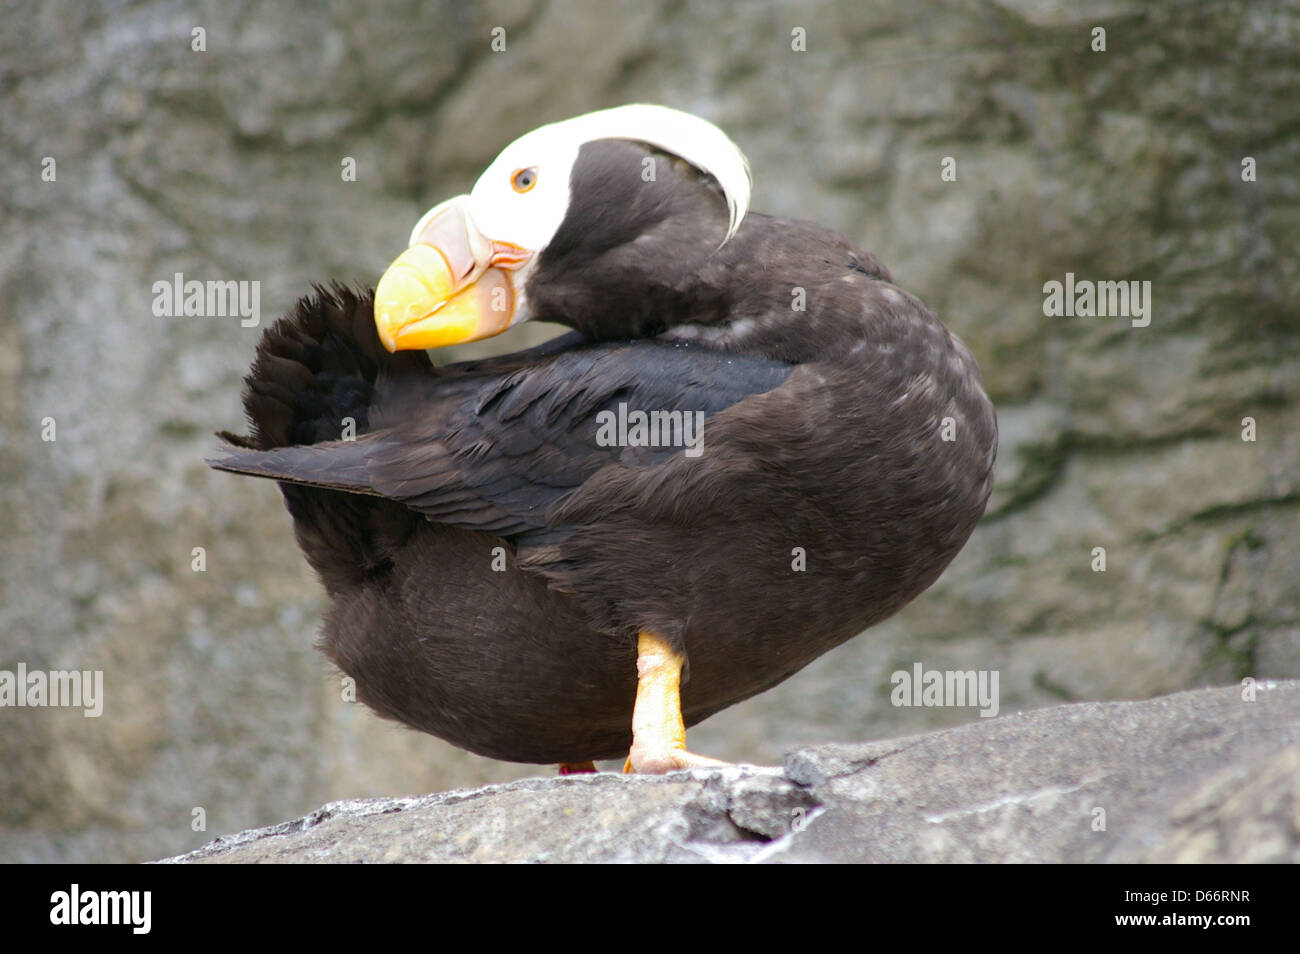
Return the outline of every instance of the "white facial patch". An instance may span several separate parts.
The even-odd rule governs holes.
[[[490,240],[509,242],[529,250],[539,251],[549,243],[565,218],[570,200],[570,175],[582,144],[562,128],[564,124],[554,124],[537,129],[517,139],[503,150],[480,177],[470,193],[470,211],[476,224]],[[517,192],[512,183],[517,172],[531,168],[537,170],[535,184],[526,192]]]
[[[566,216],[570,201],[570,177],[582,145],[597,139],[641,140],[681,158],[714,177],[722,187],[729,209],[728,239],[737,230],[747,211],[751,189],[748,165],[743,153],[721,130],[704,119],[662,106],[636,104],[595,112],[533,130],[507,146],[480,177],[470,193],[470,212],[476,224],[489,240],[507,242],[539,253],[555,235]],[[514,185],[516,172],[536,168],[536,181],[528,191],[518,192]]]

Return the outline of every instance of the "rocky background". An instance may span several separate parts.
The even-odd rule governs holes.
[[[418,797],[357,799],[330,803],[299,819],[223,837],[175,861],[215,863],[429,863],[1007,863],[1300,863],[1300,681],[1182,692],[1150,701],[1061,705],[903,739],[795,749],[780,767],[735,766],[662,776],[586,775],[533,779]]]
[[[0,669],[102,669],[107,702],[99,719],[71,709],[0,708],[0,860],[135,860],[181,853],[222,834],[298,816],[331,799],[430,792],[551,771],[487,762],[378,720],[341,698],[338,681],[311,646],[322,604],[274,487],[208,471],[213,431],[240,423],[239,387],[260,331],[231,318],[156,318],[150,309],[156,280],[259,280],[264,325],[318,281],[374,282],[426,207],[467,187],[500,147],[538,123],[629,101],[660,101],[716,120],[750,155],[757,209],[826,222],[871,249],[975,351],[1001,418],[1000,480],[987,518],[947,574],[909,609],[767,694],[720,715],[692,733],[693,749],[733,760],[775,764],[797,744],[880,739],[977,719],[974,710],[892,707],[889,674],[911,668],[1000,670],[1002,713],[1072,700],[1142,699],[1186,688],[1300,674],[1300,271],[1295,250],[1300,232],[1300,4],[1275,0],[1187,3],[991,0],[985,3],[751,3],[737,9],[677,2],[567,3],[102,3],[8,3],[0,16]],[[1043,284],[1066,276],[1152,282],[1152,321],[1045,317]],[[526,326],[492,348],[514,348],[548,334]]]

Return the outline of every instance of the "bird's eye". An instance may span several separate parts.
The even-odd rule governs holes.
[[[536,183],[538,175],[536,167],[529,167],[522,169],[516,170],[512,175],[511,181],[512,187],[517,193],[525,193],[531,190]]]

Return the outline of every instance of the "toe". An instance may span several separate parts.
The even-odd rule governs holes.
[[[661,774],[684,769],[725,766],[730,763],[689,752],[683,749],[665,748],[638,748],[634,746],[625,764],[624,771],[639,774]]]

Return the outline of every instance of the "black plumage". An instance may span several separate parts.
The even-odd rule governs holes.
[[[897,288],[874,257],[818,225],[751,214],[724,245],[728,214],[709,176],[638,143],[604,140],[583,145],[572,171],[572,204],[526,287],[534,317],[562,322],[577,330],[532,350],[438,368],[421,352],[386,353],[375,334],[370,295],[336,287],[305,299],[264,334],[244,394],[253,433],[215,467],[280,480],[300,545],[332,598],[320,645],[377,712],[484,755],[524,762],[574,762],[623,756],[630,746],[639,632],[654,631],[684,651],[688,667],[680,700],[687,725],[786,679],[829,649],[897,611],[934,581],[964,544],[982,514],[991,488],[997,426],[971,354],[918,300]],[[703,448],[694,458],[677,447],[601,446],[596,416],[620,405],[704,413]],[[640,174],[648,157],[660,171],[649,188]],[[339,440],[346,418],[355,420],[356,440]]]

